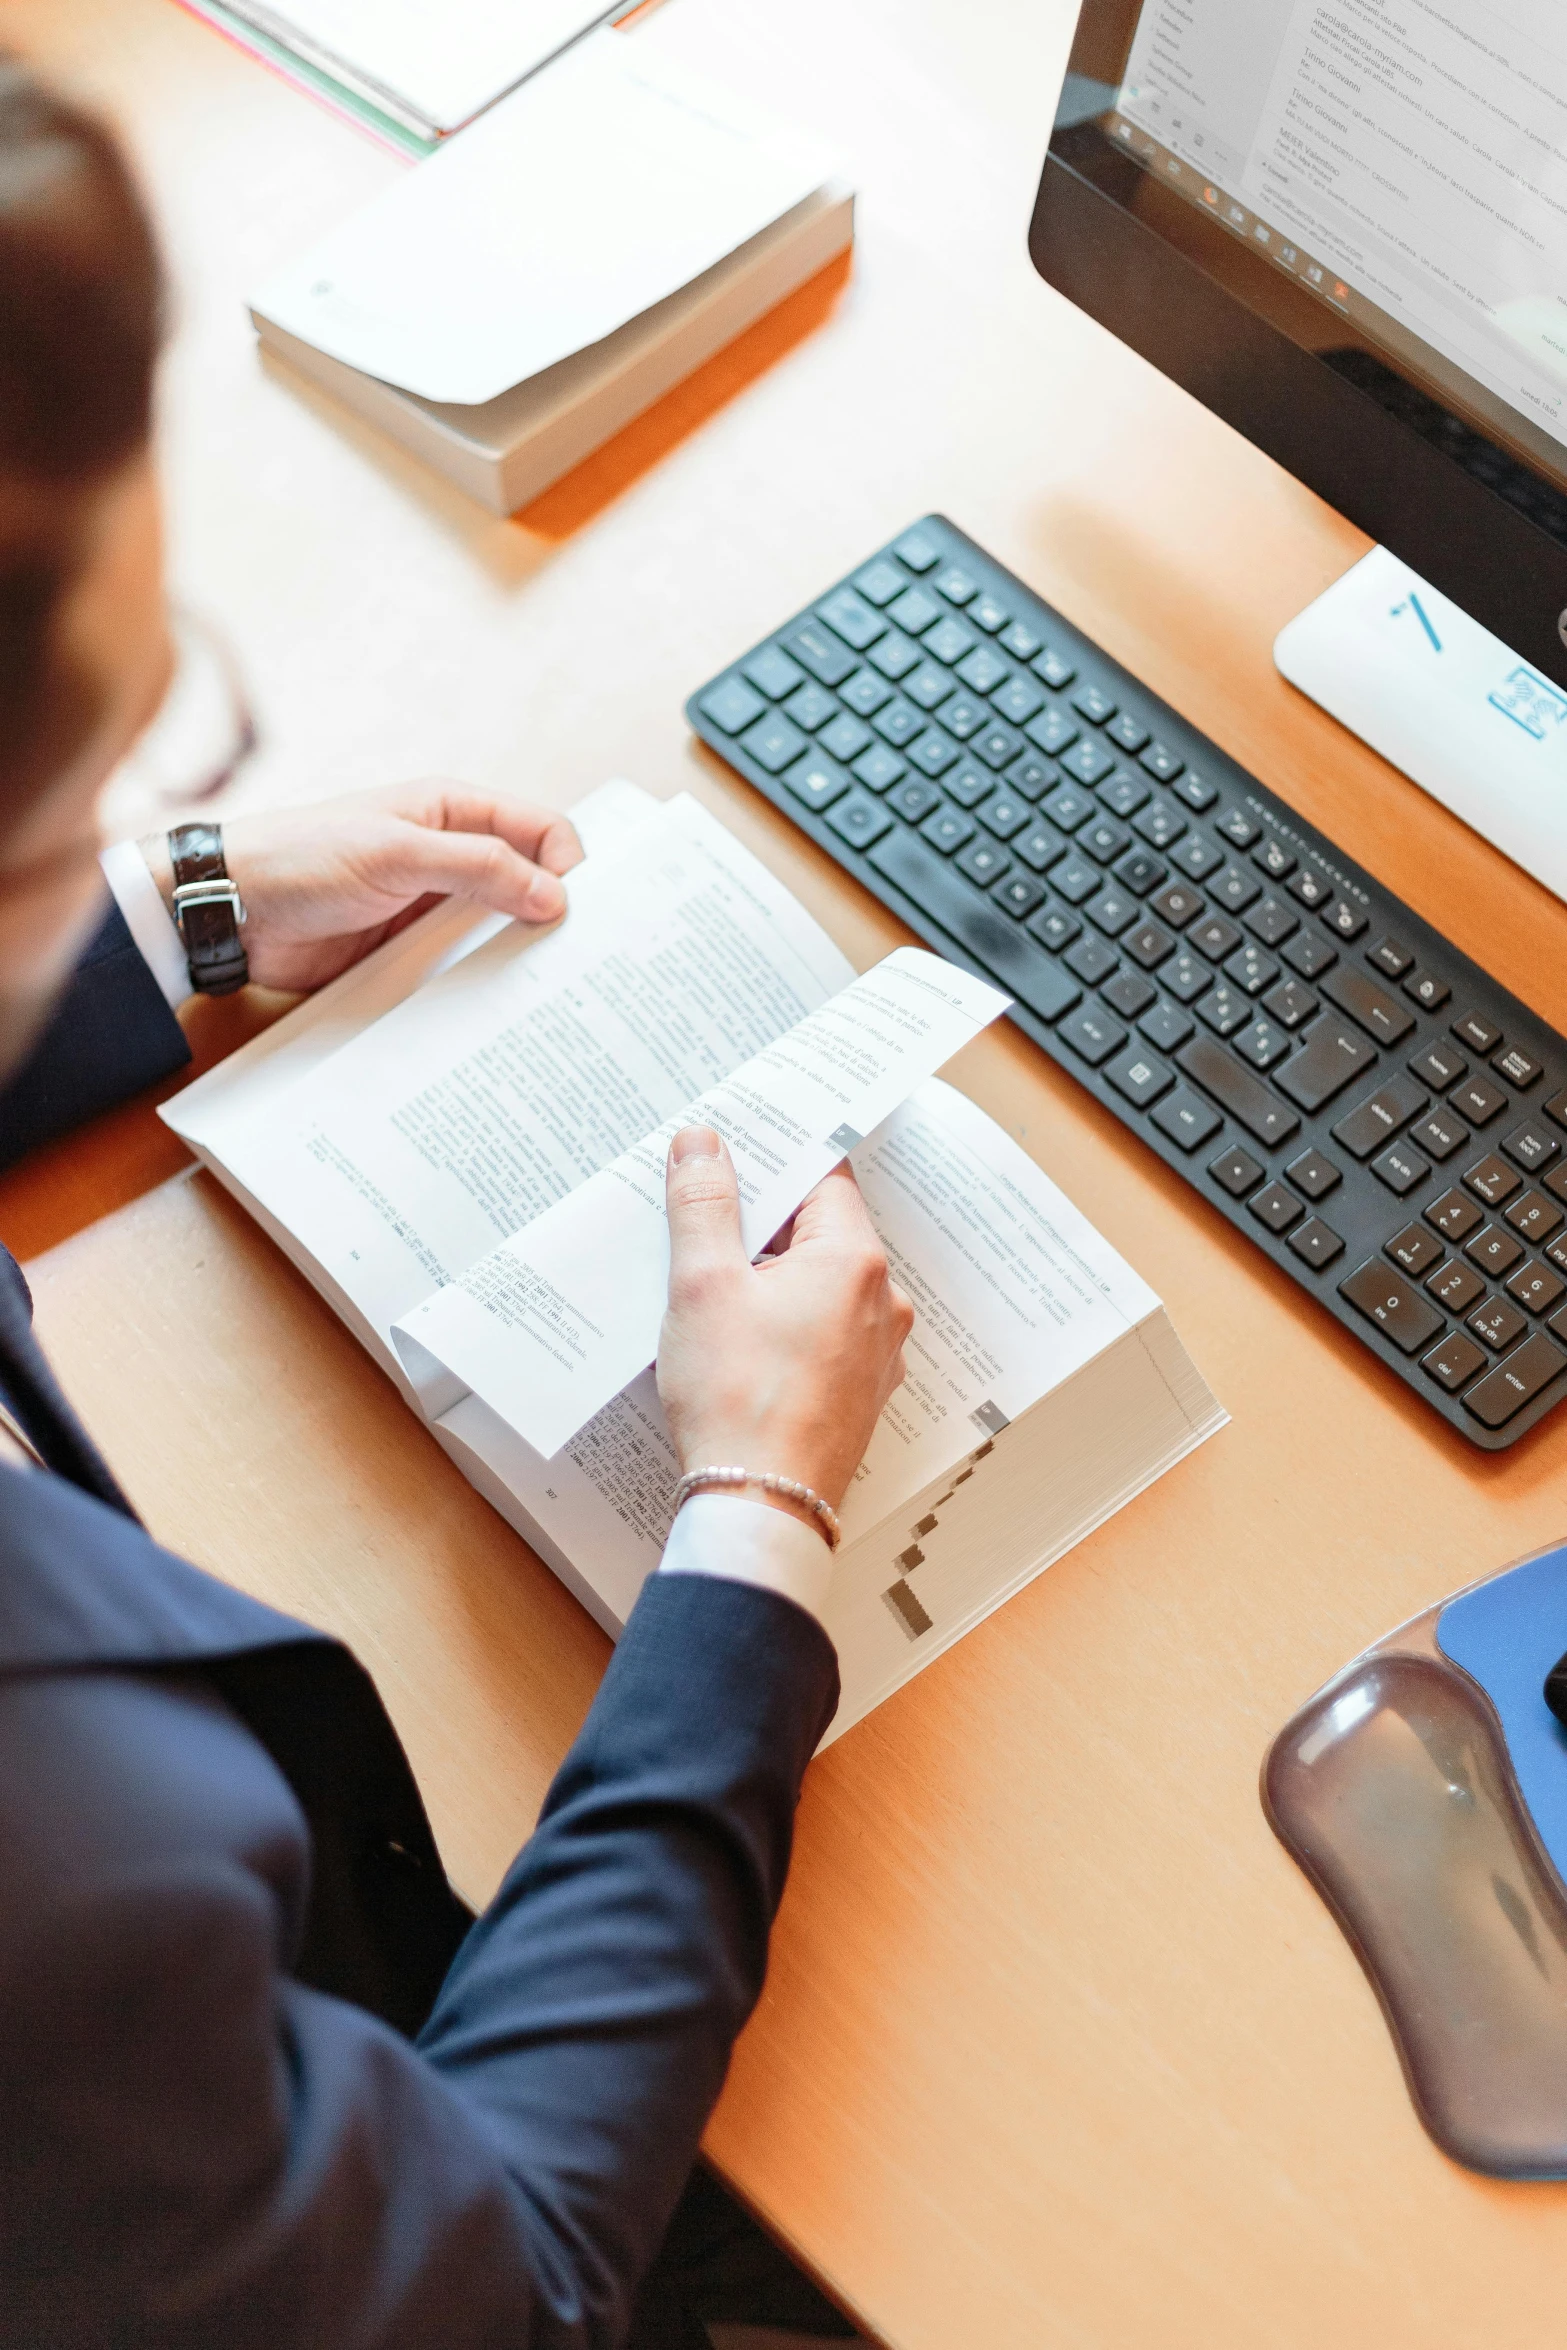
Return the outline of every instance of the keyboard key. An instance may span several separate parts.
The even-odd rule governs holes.
[[[764,648],[744,662],[744,676],[770,700],[778,701],[789,695],[806,682],[805,673],[780,647],[773,645]]]
[[[1439,1161],[1444,1161],[1472,1139],[1469,1129],[1440,1105],[1410,1132],[1410,1141]]]
[[[1506,1288],[1511,1298],[1532,1313],[1548,1313],[1567,1292],[1567,1282],[1537,1259],[1532,1259],[1507,1279]]]
[[[907,763],[884,744],[876,743],[851,764],[851,772],[868,789],[878,792],[886,791],[907,773]]]
[[[768,773],[777,775],[810,747],[806,736],[778,712],[771,712],[758,719],[740,738],[740,748]]]
[[[1484,1078],[1477,1075],[1469,1078],[1450,1096],[1450,1104],[1477,1127],[1485,1125],[1507,1106],[1507,1096]]]
[[[1413,954],[1398,941],[1390,937],[1385,937],[1367,951],[1367,960],[1385,976],[1396,981],[1403,977],[1415,960]]]
[[[1012,674],[1007,663],[987,644],[978,644],[957,666],[956,675],[977,694],[987,696]],[[1033,688],[1035,710],[1042,705],[1045,696]]]
[[[1077,836],[1079,845],[1100,862],[1107,864],[1127,847],[1130,837],[1123,826],[1105,816],[1099,816],[1093,822],[1082,827]]]
[[[1080,905],[1098,891],[1103,878],[1100,870],[1086,859],[1072,852],[1051,870],[1050,879],[1055,891],[1074,905]]]
[[[1407,1355],[1427,1345],[1443,1327],[1444,1317],[1403,1276],[1392,1273],[1380,1260],[1370,1259],[1339,1284],[1339,1293],[1369,1320],[1376,1324]]]
[[[1140,754],[1140,764],[1160,782],[1171,782],[1182,773],[1183,762],[1174,751],[1156,740],[1148,744]]]
[[[1555,1202],[1546,1198],[1538,1191],[1530,1190],[1505,1209],[1504,1220],[1532,1245],[1542,1245],[1563,1223],[1563,1211]]]
[[[1450,1313],[1456,1315],[1466,1312],[1484,1293],[1485,1281],[1473,1268],[1454,1259],[1448,1259],[1430,1276],[1425,1285],[1430,1294]]]
[[[1171,1053],[1193,1033],[1193,1024],[1190,1018],[1173,1004],[1161,1000],[1138,1021],[1140,1032],[1154,1045]]]
[[[1544,1188],[1559,1200],[1567,1200],[1567,1164],[1555,1168],[1543,1178]]]
[[[962,606],[970,602],[979,592],[978,583],[958,565],[952,564],[942,569],[933,583],[937,590],[951,603]]]
[[[869,602],[879,608],[887,606],[907,585],[904,575],[898,566],[884,557],[879,557],[854,577],[852,584],[856,591]]]
[[[1166,879],[1167,867],[1150,850],[1138,847],[1129,850],[1116,861],[1113,868],[1116,877],[1140,897],[1144,896]]]
[[[1198,813],[1206,812],[1219,797],[1218,787],[1199,771],[1189,770],[1172,783],[1174,795]]]
[[[911,825],[920,825],[933,808],[941,804],[941,795],[934,785],[917,777],[910,777],[895,787],[887,796],[887,805]]]
[[[1320,919],[1339,939],[1348,941],[1359,937],[1368,926],[1369,917],[1359,905],[1351,900],[1339,896],[1321,911]]]
[[[785,702],[785,716],[810,733],[823,726],[839,706],[825,688],[806,679],[806,683]]]
[[[1063,653],[1051,647],[1047,647],[1031,664],[1034,674],[1052,689],[1059,690],[1071,684],[1076,676],[1076,668]]]
[[[1443,1091],[1467,1075],[1469,1066],[1465,1058],[1440,1037],[1407,1064],[1412,1075],[1435,1091]]]
[[[1183,1150],[1189,1152],[1201,1147],[1219,1128],[1222,1121],[1208,1103],[1183,1086],[1163,1100],[1150,1112],[1152,1122]]]
[[[1085,904],[1085,912],[1098,928],[1111,937],[1118,937],[1133,921],[1140,910],[1136,901],[1113,885]]]
[[[1063,784],[1042,803],[1042,812],[1064,831],[1073,831],[1090,816],[1098,813],[1096,803],[1075,785]]]
[[[846,763],[854,758],[871,740],[870,731],[860,719],[846,712],[841,712],[821,732],[818,738],[818,748],[827,752],[833,759]]]
[[[1061,836],[1036,819],[1025,832],[1015,838],[1013,844],[1014,852],[1035,872],[1044,872],[1064,852],[1065,844]]]
[[[900,633],[893,631],[884,636],[869,652],[868,659],[884,676],[895,681],[900,680],[910,672],[922,665],[919,647]]]
[[[997,792],[975,811],[980,821],[999,839],[1007,841],[1033,821],[1033,812],[1027,803],[1003,789]]]
[[[957,941],[1004,988],[1043,1020],[1052,1021],[1080,999],[1080,986],[1047,953],[992,904],[977,897],[943,860],[918,838],[900,827],[871,849],[869,862]]]
[[[1459,1243],[1484,1220],[1482,1213],[1465,1195],[1455,1189],[1449,1191],[1423,1211],[1425,1218],[1452,1243]]]
[[[1273,1081],[1302,1109],[1313,1114],[1377,1060],[1374,1048],[1330,1019],[1324,1018],[1310,1031],[1300,1051],[1277,1071]]]
[[[1335,964],[1338,958],[1334,949],[1318,935],[1303,931],[1282,948],[1283,957],[1301,977],[1310,980]]]
[[[984,591],[966,608],[968,618],[976,625],[994,634],[1006,625],[1009,615],[1006,608],[990,593]]]
[[[1023,731],[1036,748],[1052,758],[1059,757],[1066,747],[1076,741],[1078,730],[1065,711],[1059,705],[1051,704],[1029,721]],[[1112,764],[1106,754],[1106,764]]]
[[[944,805],[921,828],[921,837],[944,854],[951,855],[974,835],[974,823],[961,812]]]
[[[1261,885],[1251,872],[1232,863],[1207,883],[1209,897],[1232,913],[1241,911],[1261,894]]]
[[[1205,991],[1216,977],[1213,969],[1200,957],[1185,947],[1160,970],[1160,978],[1165,987],[1183,1003],[1188,1003]]]
[[[1175,929],[1181,928],[1203,910],[1203,902],[1194,889],[1181,882],[1171,882],[1148,899],[1148,912]]]
[[[1435,975],[1423,969],[1417,969],[1409,974],[1402,983],[1404,992],[1427,1011],[1440,1009],[1447,1001],[1451,991],[1447,984]]]
[[[891,690],[884,679],[867,669],[863,669],[838,687],[840,698],[862,717],[870,717],[891,698]]]
[[[992,706],[1003,718],[1015,726],[1021,726],[1037,713],[1046,699],[1041,690],[1029,680],[1014,675],[992,695]]]
[[[1281,1184],[1274,1182],[1259,1192],[1247,1202],[1248,1212],[1274,1234],[1284,1233],[1306,1213],[1297,1198]]]
[[[1287,1246],[1314,1269],[1321,1269],[1334,1261],[1343,1251],[1345,1244],[1343,1238],[1319,1217],[1314,1216],[1289,1235]]]
[[[1117,1056],[1105,1069],[1106,1080],[1138,1108],[1148,1108],[1175,1084],[1174,1071],[1156,1055],[1140,1046],[1134,1045]]]
[[[1012,861],[998,843],[985,836],[977,836],[955,859],[956,867],[982,888],[987,888],[1011,870]]]
[[[1219,1036],[1228,1038],[1246,1025],[1251,1016],[1251,1007],[1244,995],[1222,980],[1197,1003],[1196,1008],[1199,1017]]]
[[[902,682],[903,694],[921,709],[931,712],[953,692],[952,678],[946,670],[925,659]]]
[[[1242,943],[1242,935],[1238,928],[1221,915],[1209,914],[1188,933],[1188,943],[1215,962],[1221,961]]]
[[[1458,1040],[1480,1054],[1489,1055],[1501,1042],[1501,1030],[1477,1012],[1470,1011],[1451,1022],[1451,1032]]]
[[[1489,1206],[1495,1208],[1520,1189],[1521,1179],[1517,1172],[1493,1154],[1465,1170],[1463,1183]]]
[[[1262,998],[1263,1008],[1286,1028],[1296,1029],[1319,1009],[1319,1000],[1313,992],[1296,979],[1290,978],[1282,981]]]
[[[1149,741],[1148,729],[1129,712],[1122,709],[1104,729],[1108,738],[1129,755],[1137,754]]]
[[[1291,1182],[1309,1199],[1315,1201],[1329,1194],[1342,1180],[1341,1170],[1324,1154],[1314,1148],[1309,1148],[1286,1167],[1285,1172]]]
[[[911,586],[891,605],[885,616],[892,625],[913,637],[920,636],[943,616],[943,606],[925,589]]]
[[[1123,948],[1136,959],[1143,968],[1151,969],[1162,963],[1169,954],[1174,943],[1173,939],[1156,923],[1144,921],[1123,938]],[[1205,971],[1204,978],[1213,976]]]
[[[908,755],[911,763],[926,776],[932,778],[941,776],[958,761],[959,753],[946,737],[932,728],[909,746]]]
[[[973,808],[995,788],[995,780],[989,771],[972,762],[964,760],[957,768],[950,770],[944,779],[944,789],[947,796],[966,808]]]
[[[853,590],[845,588],[840,590],[817,607],[817,614],[836,634],[857,651],[863,651],[885,633],[887,623],[880,614]]]
[[[1125,767],[1119,767],[1096,787],[1101,801],[1118,816],[1131,817],[1149,800],[1149,788]]]
[[[1240,809],[1230,809],[1216,822],[1216,830],[1232,845],[1245,851],[1259,838],[1261,828]]]
[[[1279,965],[1254,942],[1247,941],[1226,959],[1223,967],[1227,976],[1249,994],[1258,994],[1279,975]]]
[[[892,553],[909,569],[919,574],[931,570],[939,559],[940,550],[938,544],[928,535],[916,527],[903,535],[893,546]]]
[[[860,664],[837,637],[818,620],[801,620],[801,625],[787,635],[785,642],[797,660],[802,660],[815,679],[826,686],[841,686],[851,670],[858,670]],[[876,635],[881,635],[881,620],[876,620]]]
[[[925,716],[901,697],[896,697],[872,721],[874,730],[887,742],[901,749],[923,731],[925,726]]]
[[[1114,716],[1117,704],[1100,686],[1085,682],[1072,697],[1072,705],[1077,712],[1091,723],[1101,725]]]
[[[1341,1117],[1331,1131],[1356,1158],[1365,1160],[1426,1105],[1426,1097],[1405,1079],[1394,1078]]]
[[[1095,1004],[1085,1003],[1060,1024],[1057,1032],[1069,1046],[1092,1066],[1098,1067],[1126,1043],[1126,1032],[1107,1010]]]
[[[1046,894],[1043,884],[1030,875],[1014,872],[992,890],[992,897],[1015,919],[1024,920],[1044,898]]]
[[[1252,862],[1270,878],[1282,881],[1295,869],[1296,859],[1278,840],[1264,839],[1252,852]]]
[[[698,706],[722,731],[731,735],[739,734],[759,716],[766,706],[763,698],[741,679],[731,676],[705,692],[699,699]]]
[[[1400,1198],[1413,1190],[1431,1173],[1430,1164],[1402,1142],[1392,1144],[1371,1163],[1371,1172]]]
[[[1541,1076],[1543,1063],[1519,1047],[1510,1045],[1492,1056],[1491,1067],[1505,1080],[1521,1090],[1528,1090]]]
[[[823,812],[850,789],[849,778],[836,766],[813,749],[784,773],[783,780],[788,789],[807,806],[817,812]]]
[[[1520,1244],[1508,1233],[1497,1226],[1489,1226],[1464,1245],[1464,1254],[1483,1271],[1493,1278],[1501,1278],[1515,1266],[1525,1253]]]
[[[1412,1015],[1365,974],[1345,964],[1327,975],[1321,982],[1322,993],[1370,1034],[1377,1042],[1389,1047],[1398,1043],[1415,1025]]]
[[[1103,939],[1091,933],[1085,933],[1063,958],[1066,965],[1086,986],[1095,987],[1118,967],[1118,958],[1114,948]]]
[[[1331,888],[1315,871],[1303,867],[1289,879],[1287,886],[1291,894],[1310,910],[1319,910],[1332,896]]]
[[[1567,1129],[1567,1090],[1558,1093],[1543,1104],[1544,1113],[1561,1126]]]
[[[1092,786],[1111,770],[1115,763],[1113,756],[1100,742],[1081,738],[1060,760],[1064,771],[1086,785]],[[1040,743],[1041,748],[1049,747]]]
[[[1216,1041],[1199,1033],[1176,1056],[1181,1071],[1213,1096],[1253,1138],[1271,1150],[1289,1139],[1299,1129],[1299,1119],[1269,1091],[1268,1087]]]
[[[1156,999],[1157,989],[1142,974],[1123,968],[1100,990],[1104,999],[1119,1016],[1135,1020]],[[1190,1023],[1185,1023],[1186,1033],[1190,1031]]]
[[[1448,1392],[1457,1392],[1484,1363],[1486,1358],[1481,1348],[1461,1333],[1452,1332],[1421,1359],[1421,1368]]]
[[[1008,786],[1034,801],[1061,781],[1060,772],[1053,762],[1033,753],[1026,753],[1007,770]]]
[[[1171,851],[1171,862],[1190,878],[1199,882],[1225,862],[1221,853],[1212,843],[1192,832]]]
[[[1248,1191],[1254,1191],[1268,1170],[1252,1159],[1252,1154],[1233,1145],[1208,1162],[1208,1172],[1223,1191],[1228,1191],[1232,1199],[1244,1199]]]
[[[1501,1149],[1527,1172],[1532,1173],[1550,1164],[1559,1154],[1561,1145],[1540,1120],[1531,1117],[1501,1140]]]
[[[998,641],[1004,650],[1020,661],[1030,662],[1041,649],[1041,641],[1022,621],[1014,620],[1001,632]]]
[[[1535,1332],[1518,1350],[1463,1394],[1464,1406],[1491,1429],[1502,1425],[1547,1388],[1567,1365],[1567,1357],[1543,1333]]]
[[[1288,1034],[1262,1019],[1257,1019],[1234,1039],[1234,1049],[1256,1068],[1266,1070],[1272,1067],[1288,1053],[1291,1047],[1291,1040]]]
[[[1478,1307],[1467,1317],[1466,1328],[1494,1353],[1502,1353],[1514,1345],[1528,1327],[1525,1317],[1515,1304],[1497,1297]]]
[[[976,641],[972,631],[953,617],[948,616],[922,638],[922,652],[952,667],[972,648]]]
[[[880,804],[863,791],[855,790],[828,810],[826,820],[829,826],[856,849],[866,849],[892,827],[893,819]]]
[[[1063,907],[1051,904],[1040,910],[1028,923],[1029,932],[1053,952],[1058,953],[1081,933],[1082,923]]]
[[[1267,946],[1277,946],[1299,928],[1299,918],[1275,898],[1268,896],[1244,915],[1246,927]]]
[[[1386,1253],[1406,1272],[1415,1277],[1423,1275],[1445,1255],[1442,1244],[1428,1231],[1418,1224],[1410,1224],[1385,1244]]]

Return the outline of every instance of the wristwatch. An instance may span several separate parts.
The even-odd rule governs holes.
[[[191,984],[197,991],[217,995],[234,992],[249,982],[248,961],[238,931],[248,917],[237,886],[227,873],[220,826],[208,824],[186,824],[168,832],[168,848],[174,880],[174,917],[186,950]]]

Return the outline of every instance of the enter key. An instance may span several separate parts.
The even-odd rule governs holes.
[[[1313,1114],[1379,1058],[1374,1047],[1362,1037],[1330,1018],[1324,1018],[1312,1029],[1301,1051],[1273,1072],[1273,1083],[1305,1112]]]

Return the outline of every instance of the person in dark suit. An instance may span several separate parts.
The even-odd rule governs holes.
[[[759,1995],[803,1770],[836,1705],[836,1660],[817,1615],[829,1565],[818,1513],[798,1502],[705,1492],[683,1508],[531,1837],[477,1921],[448,1886],[410,1770],[369,1678],[345,1647],[205,1576],[150,1539],[34,1342],[24,1279],[0,1253],[0,2345],[71,2350],[699,2350],[705,2317],[781,2316],[800,2330],[852,2332],[802,2280],[779,2288],[761,2241],[692,2162],[735,2037]],[[157,259],[140,205],[110,138],[11,66],[0,64],[0,1133],[12,1157],[179,1064],[184,1044],[147,930],[147,891],[173,894],[154,843],[140,912],[104,907],[95,814],[105,779],[157,705],[168,669],[148,420],[159,301]],[[670,1154],[672,1269],[659,1382],[681,1457],[787,1472],[836,1503],[895,1384],[910,1319],[846,1172],[813,1194],[777,1262],[753,1268],[742,1251],[733,1171],[716,1134],[688,1128]],[[224,828],[216,916],[243,897],[250,970],[283,985],[314,985],[442,893],[547,919],[576,845],[561,820],[441,786]],[[717,2306],[701,2279],[729,2260],[794,2307]],[[233,957],[227,937],[184,928],[181,945]]]

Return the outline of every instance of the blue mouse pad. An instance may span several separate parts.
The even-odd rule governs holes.
[[[1567,1731],[1547,1707],[1543,1692],[1546,1676],[1567,1649],[1567,1549],[1567,1545],[1528,1561],[1450,1600],[1437,1617],[1436,1638],[1441,1651],[1479,1683],[1500,1716],[1519,1793],[1559,1877],[1567,1884]]]

